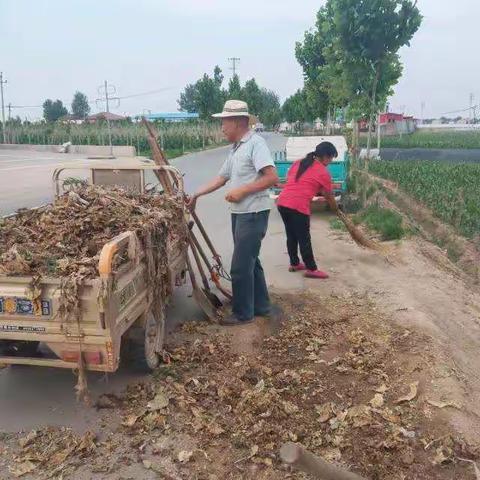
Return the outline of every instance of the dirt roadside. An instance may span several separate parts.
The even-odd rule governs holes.
[[[433,377],[426,387],[428,392],[437,400],[455,403],[459,408],[449,408],[447,416],[453,428],[472,443],[480,443],[480,358],[478,354],[480,343],[480,291],[461,270],[448,260],[446,253],[436,246],[416,236],[389,244],[389,260],[375,253],[357,248],[346,234],[330,230],[328,216],[324,214],[317,217],[312,227],[312,237],[319,264],[331,273],[331,279],[320,284],[306,279],[304,283],[305,287],[313,287],[321,295],[339,294],[352,291],[367,294],[396,325],[427,335],[435,351],[436,362],[432,367]]]

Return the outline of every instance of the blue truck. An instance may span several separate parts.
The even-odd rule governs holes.
[[[328,141],[334,144],[338,152],[338,157],[327,167],[332,177],[334,193],[337,202],[341,202],[342,196],[346,192],[349,163],[349,156],[347,142],[343,136],[307,136],[305,137],[288,137],[285,149],[280,151],[273,152],[274,160],[280,180],[278,184],[272,189],[271,198],[276,199],[286,181],[288,172],[293,162],[302,158],[308,153],[315,150],[316,145],[324,141]],[[313,201],[322,203],[326,200],[320,194],[314,198]]]

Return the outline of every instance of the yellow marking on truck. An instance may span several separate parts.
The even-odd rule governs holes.
[[[17,307],[16,300],[13,298],[6,298],[4,302],[4,307],[5,313],[10,314],[15,314],[17,309]]]
[[[107,356],[107,363],[110,368],[113,368],[114,364],[113,351],[113,344],[111,341],[107,341],[105,345]]]

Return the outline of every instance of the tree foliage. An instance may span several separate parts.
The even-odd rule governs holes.
[[[305,91],[309,94],[311,110],[313,104],[318,112],[323,114],[331,107],[349,107],[350,115],[356,118],[363,116],[373,119],[373,115],[383,106],[402,73],[402,68],[397,51],[404,45],[408,45],[421,24],[422,18],[414,0],[328,0],[317,14],[315,28],[305,33],[303,41],[296,44],[296,57],[303,70],[305,82]],[[320,102],[325,105],[320,109]]]
[[[307,101],[307,96],[305,90],[298,89],[296,93],[286,99],[283,105],[282,110],[283,117],[286,121],[292,123],[297,122],[306,122],[315,120],[315,116],[310,110]]]
[[[193,84],[187,85],[181,94],[178,103],[181,110],[189,112],[195,112],[199,114],[200,118],[207,119],[214,113],[220,111],[224,101],[224,93],[221,87],[223,80],[223,76],[220,69],[217,65],[211,78],[206,72],[202,77]]]
[[[51,99],[47,99],[43,104],[43,116],[47,122],[55,122],[60,118],[68,113],[68,111],[64,106],[61,100],[57,100],[53,102]]]
[[[281,120],[281,110],[279,97],[276,93],[270,90],[260,87],[254,78],[249,80],[242,86],[239,78],[236,74],[230,79],[227,90],[222,87],[224,79],[221,69],[215,66],[213,77],[211,77],[206,74],[199,80],[193,84],[187,85],[181,94],[178,103],[181,109],[190,112],[197,112],[202,119],[209,119],[212,114],[221,111],[225,101],[231,99],[242,100],[248,103],[250,113],[254,114],[264,123],[271,126],[275,126],[279,124]]]
[[[237,74],[234,74],[230,80],[228,86],[228,98],[231,99],[235,99],[242,100],[243,98],[242,89],[239,77]]]
[[[78,118],[83,119],[88,116],[90,112],[90,108],[87,96],[80,91],[75,92],[71,106],[72,114]]]

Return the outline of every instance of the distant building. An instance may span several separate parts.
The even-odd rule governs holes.
[[[382,124],[393,123],[402,121],[404,119],[404,115],[390,112],[388,112],[380,114],[380,124]]]
[[[142,115],[137,115],[135,118],[139,120],[144,117],[148,120],[152,121],[159,120],[167,122],[181,122],[190,120],[194,120],[199,118],[199,113],[181,112],[161,112],[159,113],[153,113]]]
[[[79,124],[83,123],[84,119],[80,117],[76,116],[72,114],[66,114],[58,119],[58,122],[66,124]]]
[[[97,122],[98,121],[104,121],[108,119],[111,122],[115,122],[122,121],[126,120],[126,117],[109,112],[102,112],[88,116],[85,120],[86,123],[90,123],[92,124]]]
[[[417,122],[413,116],[406,116],[402,114],[390,112],[386,112],[379,115],[381,134],[387,136],[392,136],[402,134],[409,134],[415,131]]]

